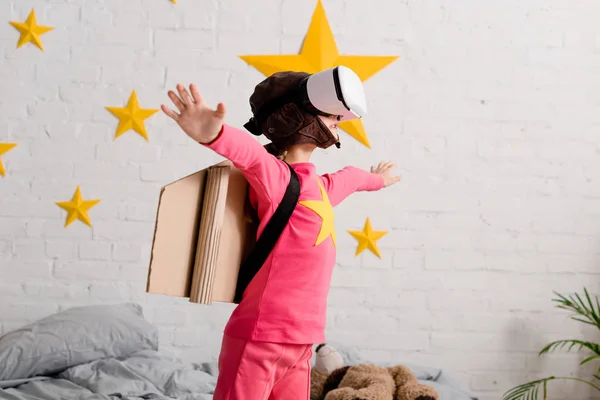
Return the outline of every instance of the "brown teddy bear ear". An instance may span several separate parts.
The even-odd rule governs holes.
[[[344,367],[334,370],[328,377],[325,382],[323,390],[323,398],[331,391],[335,390],[337,388],[344,377],[350,366],[344,366]]]

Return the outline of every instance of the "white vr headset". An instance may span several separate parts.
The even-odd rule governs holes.
[[[296,90],[292,90],[281,97],[272,100],[259,109],[249,123],[243,125],[252,133],[260,136],[260,121],[264,121],[269,115],[285,104],[292,103],[298,104],[311,113],[333,116],[337,116],[339,121],[344,121],[363,118],[367,113],[366,100],[362,81],[354,71],[344,66],[339,66],[304,77]]]
[[[304,107],[317,113],[335,116],[339,116],[339,121],[344,121],[363,118],[367,113],[367,107],[363,84],[361,80],[355,72],[349,68],[344,66],[339,66],[310,75],[302,81],[300,93],[302,97],[301,103]]]

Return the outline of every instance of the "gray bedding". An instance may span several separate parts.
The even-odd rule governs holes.
[[[167,357],[151,350],[146,350],[134,354],[125,360],[107,359],[99,360],[68,369],[52,378],[40,378],[27,383],[2,381],[0,386],[17,386],[0,390],[0,399],[15,400],[54,400],[77,399],[130,400],[153,399],[211,400],[216,381],[216,367],[214,363],[192,366],[182,364],[178,360]],[[409,366],[421,382],[432,386],[437,390],[442,400],[469,400],[476,399],[458,388],[455,383],[445,377],[441,370],[416,366]]]
[[[0,337],[0,399],[15,400],[113,400],[120,399],[129,400],[152,399],[211,400],[216,383],[217,371],[216,363],[185,364],[177,359],[158,351],[158,336],[155,328],[144,319],[140,306],[130,304],[107,306],[96,306],[73,308],[51,316]],[[408,365],[421,382],[436,387],[442,400],[471,400],[476,399],[463,391],[439,369]],[[370,362],[354,350],[335,345],[348,364]]]
[[[128,400],[153,399],[210,400],[217,380],[199,366],[184,365],[176,359],[161,354],[153,350],[144,350],[131,355],[123,360],[112,358],[102,359],[69,368],[53,377],[40,378],[14,387],[5,387],[19,384],[19,382],[0,382],[5,388],[0,390],[0,399],[17,400],[112,399],[124,399]]]

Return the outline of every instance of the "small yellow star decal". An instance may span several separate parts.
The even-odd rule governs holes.
[[[19,48],[25,44],[30,42],[37,46],[40,50],[45,51],[40,36],[54,29],[53,27],[37,25],[37,23],[34,9],[32,9],[26,21],[24,22],[18,22],[10,21],[10,23],[13,27],[19,31],[21,35],[17,44],[17,48]]]
[[[18,145],[14,143],[0,143],[0,157],[4,154],[11,150]],[[6,172],[3,165],[1,158],[0,159],[0,175],[5,176]]]
[[[321,1],[319,0],[311,21],[300,55],[245,55],[239,57],[262,73],[267,76],[280,71],[303,71],[311,74],[340,65],[346,66],[355,71],[363,82],[398,58],[398,56],[376,56],[340,55],[323,7]],[[361,120],[356,119],[340,123],[339,127],[343,129],[366,147],[370,148],[370,144]]]
[[[129,130],[132,129],[148,141],[148,137],[144,122],[148,118],[157,112],[159,109],[143,109],[139,107],[137,95],[135,90],[133,90],[126,107],[106,107],[107,110],[117,117],[120,121],[116,131],[115,138],[117,138]]]
[[[381,255],[377,246],[376,241],[388,233],[384,231],[373,231],[369,218],[367,218],[363,231],[349,231],[350,234],[359,242],[356,253],[356,256],[366,249],[368,249],[372,252],[378,257],[381,258]]]
[[[177,0],[170,0],[172,3],[177,4]]]
[[[322,220],[321,228],[315,243],[315,246],[321,243],[331,235],[335,247],[336,245],[336,235],[334,221],[334,212],[326,191],[319,180],[317,178],[322,200],[309,200],[301,201],[298,203],[314,211]]]
[[[68,213],[66,218],[65,227],[66,227],[77,219],[89,226],[92,227],[90,219],[87,213],[88,209],[89,210],[100,202],[102,200],[83,200],[81,194],[80,188],[81,187],[77,186],[75,193],[70,201],[60,202],[56,202],[57,205]]]

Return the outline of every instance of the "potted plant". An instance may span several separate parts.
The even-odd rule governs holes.
[[[566,297],[555,292],[558,297],[552,301],[558,303],[556,307],[562,309],[570,311],[575,314],[569,317],[576,321],[594,326],[600,330],[600,302],[597,296],[593,301],[585,287],[583,297],[577,294]],[[600,368],[593,376],[593,381],[573,377],[551,376],[546,378],[528,382],[511,389],[504,394],[503,400],[538,400],[541,393],[542,399],[547,400],[547,387],[549,382],[556,380],[566,380],[577,381],[583,384],[588,385],[596,391],[600,392]],[[576,339],[561,340],[550,343],[539,352],[540,356],[556,350],[565,348],[569,351],[574,349],[578,351],[585,350],[591,354],[579,363],[582,365],[600,359],[600,345],[598,344]]]

